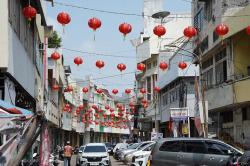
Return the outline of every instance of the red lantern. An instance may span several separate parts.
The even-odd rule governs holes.
[[[103,90],[102,89],[98,89],[95,91],[99,94],[103,93]]]
[[[84,105],[80,105],[77,107],[81,110],[85,109],[84,108]]]
[[[104,111],[101,109],[96,110],[99,112],[97,113],[102,113]]]
[[[155,88],[154,86],[154,91],[158,93],[159,93],[161,89],[159,88],[161,87],[156,86]]]
[[[82,90],[82,92],[86,94],[88,92],[88,88],[86,87],[85,86]]]
[[[66,92],[72,92],[73,91],[73,87],[69,85],[70,86],[66,86],[68,87],[63,91]]]
[[[121,109],[123,107],[121,103],[117,103],[116,106],[117,108]]]
[[[105,65],[104,61],[100,60],[97,60],[96,63],[96,67],[98,67],[100,69],[104,67]]]
[[[57,17],[57,21],[64,26],[64,25],[68,24],[71,20],[71,19],[68,13],[64,12],[62,12],[58,14]]]
[[[56,60],[60,59],[60,54],[59,53],[55,51],[55,52],[51,54],[51,59]]]
[[[92,108],[96,110],[98,109],[97,105],[92,105]]]
[[[90,113],[92,112],[92,109],[88,109],[87,112]],[[92,107],[93,109],[93,106]]]
[[[134,103],[132,102],[130,102],[129,105],[130,109],[132,107],[134,107]]]
[[[250,26],[247,26],[246,31],[247,35],[250,35]]]
[[[98,125],[100,123],[97,121],[95,121],[95,125]]]
[[[140,71],[144,71],[146,67],[147,66],[143,63],[139,63],[138,65],[137,63],[137,69]]]
[[[187,64],[183,61],[181,62],[179,62],[178,67],[183,70],[187,67]]]
[[[88,120],[88,123],[91,124],[92,124],[92,120]]]
[[[193,26],[188,26],[188,27],[184,29],[183,33],[187,38],[191,38],[197,35],[197,31],[196,28],[192,27]]]
[[[94,116],[97,117],[98,115],[98,113],[94,113]]]
[[[29,5],[29,6],[23,8],[23,11],[22,11],[25,18],[28,19],[29,22],[36,16],[37,12],[35,8]]]
[[[159,26],[154,27],[153,31],[155,35],[156,35],[160,38],[162,36],[166,33],[166,30],[164,26],[160,25],[157,25]]]
[[[101,27],[101,22],[98,18],[92,17],[94,18],[89,19],[88,24],[89,27],[93,29],[93,31],[95,31],[99,28]]]
[[[168,68],[168,64],[165,62],[160,62],[159,66],[162,71],[163,69],[163,71],[167,69]]]
[[[141,90],[140,88],[140,93],[145,94],[146,92],[146,91],[143,87]]]
[[[122,23],[121,25],[120,23],[119,30],[122,34],[123,32],[124,38],[125,38],[127,34],[131,32],[132,30],[132,26],[130,24],[126,23]]]
[[[109,108],[111,109],[109,110],[111,113],[115,111],[114,110],[113,108]]]
[[[141,103],[146,104],[147,102],[147,100],[146,99],[142,99],[141,102]]]
[[[126,94],[130,94],[131,93],[131,89],[125,89],[125,92]]]
[[[146,103],[142,105],[144,106],[142,107],[147,108],[148,107],[148,103]]]
[[[83,61],[81,57],[78,57],[74,58],[74,63],[79,66],[79,65],[83,63]]]
[[[224,24],[222,24],[218,25],[215,29],[215,33],[216,31],[217,35],[222,36],[226,35],[229,31],[229,30],[228,26]]]
[[[117,65],[117,69],[121,71],[119,72],[123,72],[126,68],[126,65],[122,63],[121,63]]]
[[[115,96],[118,92],[118,89],[113,89],[112,92]]]
[[[107,105],[105,107],[106,110],[110,109],[110,107],[111,106]]]
[[[71,113],[72,111],[72,109],[70,107],[68,110],[68,113]]]
[[[76,109],[76,113],[77,115],[80,114],[80,109]]]
[[[115,116],[114,112],[113,114],[112,112],[110,115],[111,118]]]
[[[122,117],[124,115],[122,114],[124,113],[120,112],[119,111],[118,116]]]
[[[55,91],[59,90],[59,86],[56,84],[55,83],[52,87],[52,90]]]

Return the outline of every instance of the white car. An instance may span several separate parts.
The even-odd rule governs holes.
[[[100,166],[98,165],[106,166],[110,166],[110,158],[105,145],[104,143],[90,143],[86,145],[83,152],[82,153],[80,160],[80,165],[83,166]]]
[[[127,143],[120,143],[116,144],[116,145],[113,150],[113,154],[114,153],[118,150],[127,149],[128,145]]]
[[[152,148],[154,147],[155,143],[154,141],[153,143],[151,143],[141,148],[134,152],[127,155],[126,155],[125,159],[125,163],[129,164],[127,165],[138,166],[146,166],[149,155],[150,156]]]
[[[82,155],[82,153],[84,150],[85,146],[81,146],[79,149],[78,153],[76,157],[76,165],[79,166],[80,166],[80,159]]]

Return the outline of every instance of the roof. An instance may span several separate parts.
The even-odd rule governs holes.
[[[203,141],[207,140],[214,141],[223,142],[223,141],[215,139],[205,138],[201,138],[197,137],[199,138],[191,137],[193,138],[183,137],[176,137],[178,138],[174,137],[172,138],[164,138],[157,141],[157,142],[172,141],[185,141],[183,140],[190,141],[203,140]]]
[[[105,146],[105,144],[103,143],[90,143],[86,144],[86,146]]]

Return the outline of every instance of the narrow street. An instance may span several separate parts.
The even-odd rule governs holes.
[[[127,166],[121,162],[120,162],[116,160],[111,156],[110,157],[112,166]],[[71,166],[76,166],[76,155],[73,155],[71,161]],[[60,159],[59,164],[59,166],[64,166],[63,160],[62,162]]]

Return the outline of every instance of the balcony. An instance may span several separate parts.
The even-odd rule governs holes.
[[[250,87],[249,89],[250,81],[250,77],[245,77],[247,78],[244,78],[240,80],[235,83],[235,91],[236,95],[235,97],[236,101],[234,102],[240,103],[245,102],[249,102],[250,100]]]
[[[137,47],[137,63],[140,63],[150,58],[152,54],[157,54],[159,53],[158,44],[158,40],[155,40],[154,37],[151,41],[151,39],[145,41]]]

